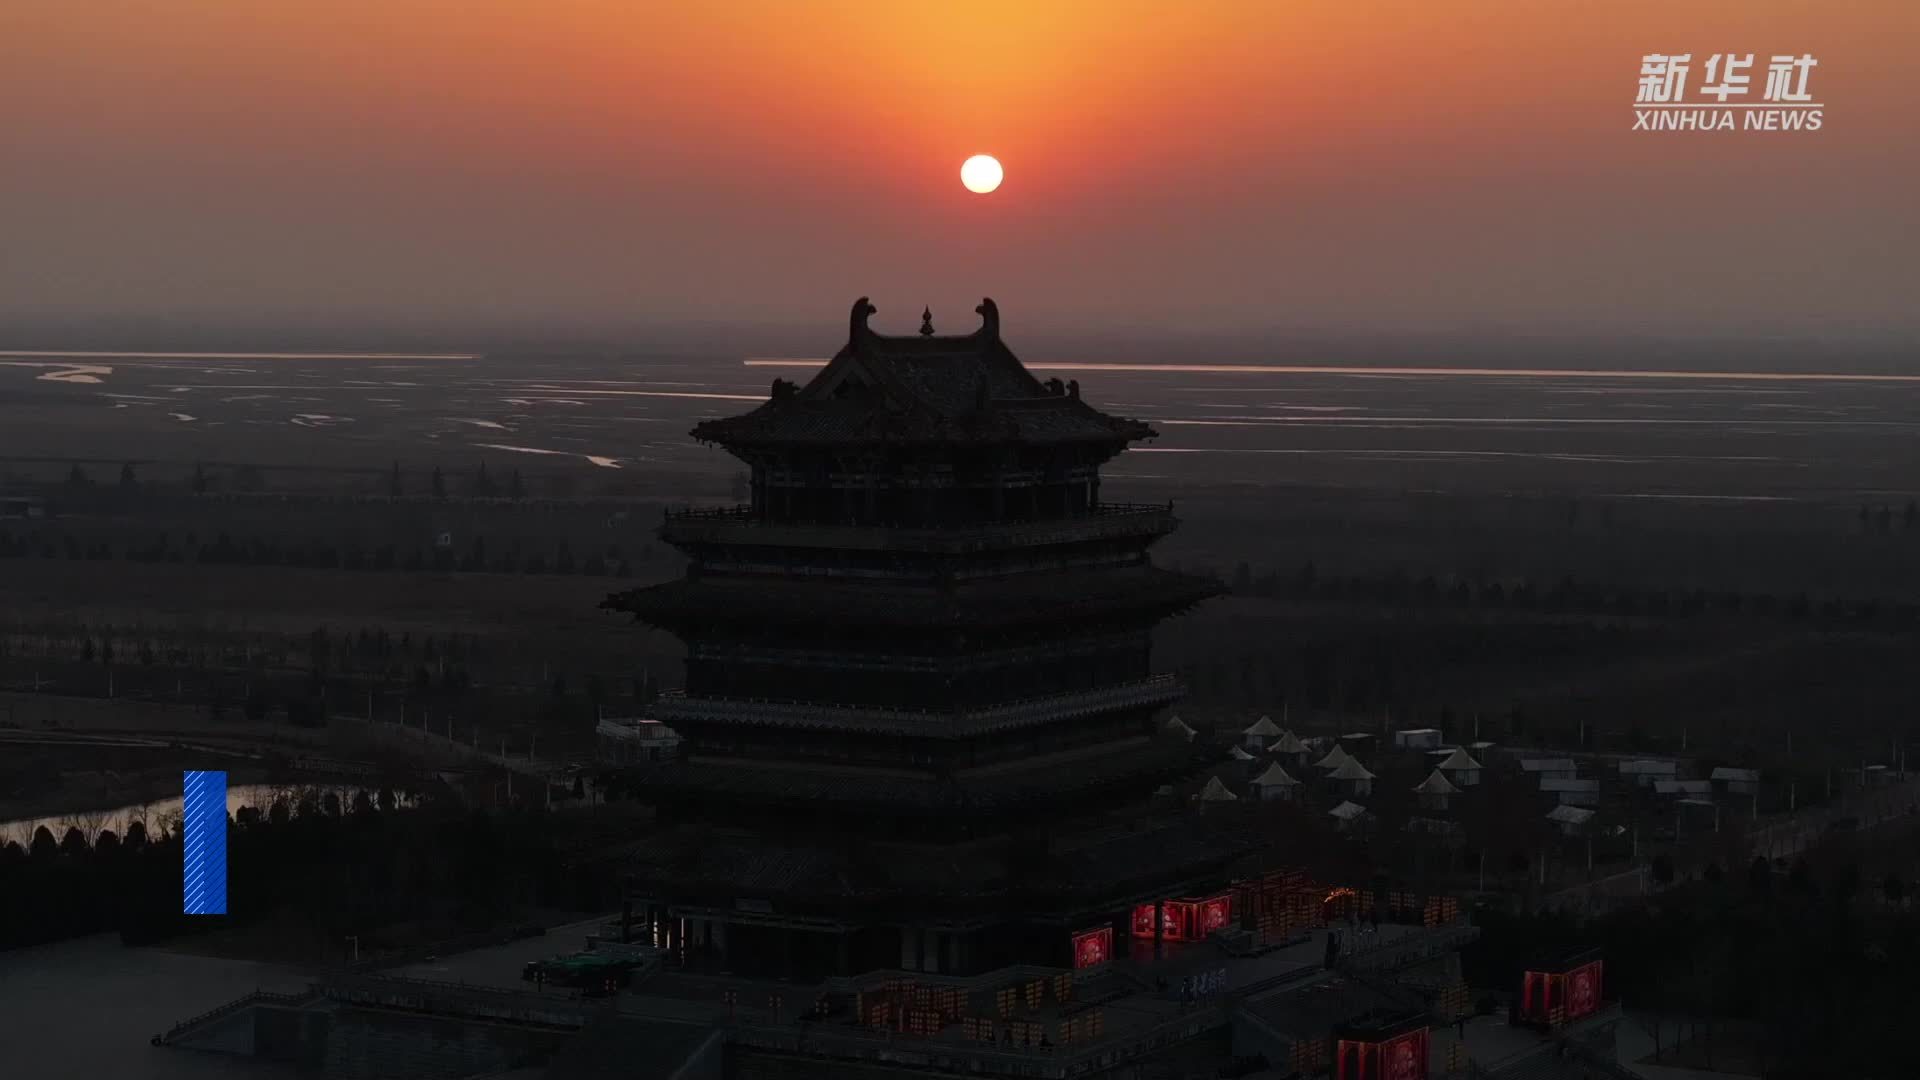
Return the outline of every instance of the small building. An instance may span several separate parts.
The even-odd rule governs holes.
[[[1577,766],[1573,760],[1565,758],[1526,758],[1519,761],[1522,772],[1542,778],[1573,779],[1577,777]]]
[[[1544,793],[1553,795],[1558,803],[1565,806],[1596,807],[1600,804],[1599,780],[1595,779],[1562,779],[1551,777],[1543,777],[1540,782],[1540,790]]]
[[[1463,788],[1476,786],[1480,783],[1483,766],[1477,759],[1463,750],[1457,749],[1435,767],[1446,775],[1454,785]]]
[[[1597,811],[1563,803],[1547,813],[1546,818],[1558,828],[1563,835],[1571,836],[1580,835],[1586,830],[1596,815]]]
[[[1681,798],[1676,801],[1676,832],[1690,834],[1705,829],[1718,832],[1720,823],[1720,808],[1711,798]]]
[[[1526,965],[1518,1000],[1514,1004],[1514,1011],[1519,1022],[1542,1028],[1558,1028],[1596,1012],[1602,1007],[1603,971],[1602,953],[1596,949],[1568,951],[1543,955]]]
[[[1411,750],[1431,750],[1440,747],[1444,735],[1438,728],[1420,728],[1398,730],[1393,737],[1396,748]]]
[[[1420,784],[1411,789],[1419,798],[1419,804],[1423,810],[1444,811],[1448,809],[1452,797],[1460,794],[1460,789],[1447,779],[1444,773],[1436,768]]]
[[[1653,785],[1656,794],[1673,797],[1710,799],[1713,794],[1713,786],[1711,780],[1679,780],[1656,780]]]
[[[1251,781],[1251,791],[1257,799],[1263,801],[1292,801],[1296,796],[1300,782],[1292,776],[1277,762],[1272,762],[1263,773]]]
[[[1649,759],[1636,759],[1618,763],[1618,770],[1623,780],[1643,788],[1651,787],[1657,779],[1673,780],[1677,777],[1677,762]]]
[[[1719,788],[1722,793],[1753,796],[1758,794],[1761,778],[1758,770],[1727,767],[1717,767],[1710,773],[1710,783]]]
[[[656,720],[645,718],[603,718],[598,723],[596,731],[600,755],[603,759],[622,764],[666,761],[678,756],[681,738],[672,728]]]
[[[1351,798],[1365,797],[1371,793],[1372,781],[1377,777],[1356,759],[1349,758],[1329,774],[1329,778],[1341,793]]]
[[[46,517],[46,504],[43,497],[26,495],[0,494],[0,520],[38,520]]]
[[[1241,745],[1249,750],[1259,750],[1284,732],[1267,715],[1262,715],[1256,722],[1242,731]]]

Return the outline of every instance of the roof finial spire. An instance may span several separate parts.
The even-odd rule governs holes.
[[[935,332],[931,320],[930,306],[923,309],[923,323],[919,331],[922,336],[932,336]]]

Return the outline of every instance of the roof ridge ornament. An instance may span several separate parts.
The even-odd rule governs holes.
[[[975,309],[976,313],[981,315],[983,320],[982,325],[977,335],[991,340],[999,340],[999,314],[996,303],[990,298],[984,298]]]
[[[935,332],[934,328],[931,322],[930,306],[923,308],[923,323],[919,331],[922,336],[932,336]]]
[[[849,341],[856,340],[872,333],[868,323],[869,317],[877,312],[877,308],[870,302],[868,297],[862,296],[855,301],[850,312]]]

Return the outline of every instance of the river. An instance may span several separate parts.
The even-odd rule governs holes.
[[[295,1076],[291,1067],[149,1044],[152,1037],[180,1021],[203,1013],[257,989],[291,993],[306,987],[309,977],[296,969],[248,961],[199,956],[158,947],[122,947],[117,934],[104,934],[0,954],[0,1075],[21,1080],[51,1080],[58,1077],[110,1077],[114,1080],[205,1080],[209,1078],[282,1078]]]

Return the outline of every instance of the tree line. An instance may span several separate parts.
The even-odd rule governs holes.
[[[1527,579],[1501,581],[1463,577],[1415,576],[1404,571],[1367,575],[1325,575],[1310,560],[1292,572],[1257,568],[1246,562],[1238,563],[1228,583],[1235,594],[1309,602],[1377,604],[1404,607],[1504,610],[1607,617],[1646,618],[1723,616],[1791,619],[1869,625],[1875,628],[1920,631],[1920,603],[1871,598],[1814,597],[1802,591],[1789,595],[1694,588],[1639,588],[1584,581],[1568,575],[1548,584]]]
[[[389,543],[369,548],[357,544],[320,541],[292,542],[276,537],[236,539],[225,531],[206,541],[191,533],[177,542],[165,531],[144,542],[83,541],[69,534],[57,538],[0,532],[0,558],[66,559],[76,561],[124,561],[154,564],[193,564],[207,566],[275,566],[381,572],[449,572],[541,575],[546,574],[625,578],[633,574],[632,562],[618,545],[605,545],[579,556],[565,539],[549,550],[528,550],[517,542],[498,552],[490,551],[485,539],[477,537],[458,552],[450,544],[406,547]],[[644,545],[639,557],[645,560],[655,557],[652,545]]]
[[[1907,878],[1896,871],[1868,881],[1857,861],[1842,852],[1820,851],[1782,871],[1762,857],[1727,873],[1712,865],[1704,880],[1661,893],[1659,900],[1584,921],[1565,914],[1476,913],[1482,937],[1462,955],[1470,982],[1494,991],[1514,993],[1527,963],[1544,951],[1598,945],[1605,956],[1605,997],[1652,1016],[1669,1051],[1676,1036],[1672,1018],[1685,1017],[1711,1056],[1715,1025],[1738,1021],[1758,1031],[1765,1076],[1891,1078],[1913,1076],[1914,1057],[1903,1030],[1910,1013],[1912,973],[1920,962],[1920,914],[1912,909]]]
[[[358,792],[345,805],[337,795],[310,789],[276,803],[265,814],[243,809],[228,825],[228,916],[194,919],[182,916],[182,836],[163,827],[151,834],[137,821],[122,838],[107,830],[90,841],[75,827],[58,840],[43,826],[25,847],[16,840],[0,848],[0,949],[116,930],[128,944],[142,944],[225,926],[252,924],[272,917],[318,959],[345,960],[356,937],[362,954],[406,945],[419,936],[442,937],[501,926],[534,905],[567,907],[607,901],[600,882],[584,899],[554,853],[565,824],[533,807],[498,813],[440,808],[400,809],[392,790]]]

